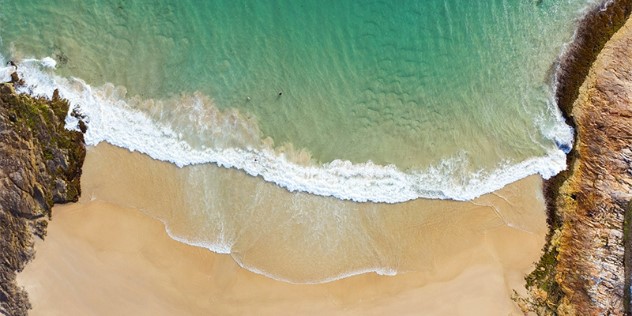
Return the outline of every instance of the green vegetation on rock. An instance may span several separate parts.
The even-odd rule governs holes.
[[[16,93],[14,85],[25,84],[15,77],[12,83],[0,84],[0,250],[0,315],[26,315],[30,306],[26,292],[15,284],[16,275],[34,255],[34,235],[44,239],[53,204],[77,201],[80,193],[80,182],[81,169],[85,155],[85,149],[82,133],[66,130],[64,126],[64,120],[70,105],[55,93],[51,100]]]

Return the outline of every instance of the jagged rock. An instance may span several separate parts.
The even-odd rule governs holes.
[[[632,204],[632,102],[632,19],[628,19],[632,5],[632,1],[610,1],[611,8],[593,14],[602,16],[588,20],[607,24],[604,29],[609,30],[623,17],[626,22],[599,51],[591,40],[599,44],[602,40],[591,36],[583,38],[578,45],[584,45],[578,56],[588,58],[586,54],[598,54],[581,86],[575,91],[571,84],[565,86],[567,96],[558,100],[568,120],[576,129],[575,145],[569,156],[569,170],[547,182],[545,186],[551,231],[544,255],[538,265],[545,268],[547,272],[538,274],[536,270],[527,277],[527,284],[532,295],[528,309],[542,315],[625,315],[630,312],[628,304],[629,273],[625,271],[624,254],[630,250],[627,230],[624,224]],[[593,30],[593,34],[608,34],[600,30]],[[576,61],[583,70],[585,62]],[[594,28],[599,29],[600,25],[590,25]],[[568,106],[569,100],[576,100]],[[576,78],[570,78],[576,84]]]
[[[15,284],[16,275],[34,255],[34,235],[44,239],[53,204],[77,201],[80,191],[79,183],[85,152],[83,134],[65,129],[63,125],[65,116],[68,110],[68,103],[56,95],[52,100],[16,94],[12,84],[23,84],[16,75],[12,83],[0,84],[0,250],[0,315],[26,315],[30,305],[26,292]]]
[[[582,315],[624,315],[625,282],[624,271],[624,230],[625,206],[632,200],[632,178],[626,158],[632,147],[632,18],[608,42],[591,68],[570,114],[577,127],[576,149],[578,157],[571,168],[572,174],[560,189],[558,205],[566,206],[559,209],[563,222],[558,259],[557,278],[571,305]],[[576,199],[567,198],[574,192]]]

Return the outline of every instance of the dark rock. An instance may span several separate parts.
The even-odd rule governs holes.
[[[9,82],[13,83],[17,83],[20,82],[20,77],[19,79],[17,72],[16,74],[15,72],[11,74],[11,81]]]
[[[26,292],[15,284],[16,276],[34,256],[34,236],[44,239],[53,204],[76,201],[79,197],[81,168],[85,154],[83,134],[64,129],[64,119],[69,107],[67,102],[59,97],[57,92],[51,100],[16,94],[11,83],[0,85],[0,156],[0,250],[0,315],[26,315],[30,305]],[[24,84],[16,75],[12,82],[16,84]]]
[[[85,121],[80,120],[78,124],[79,124],[79,128],[82,133],[85,133],[87,131],[87,127],[85,123],[83,122]]]

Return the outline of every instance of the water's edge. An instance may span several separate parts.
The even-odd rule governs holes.
[[[528,161],[523,164],[515,166],[509,166],[503,169],[501,174],[493,175],[484,183],[492,186],[481,185],[481,181],[472,183],[473,186],[478,187],[479,191],[462,189],[453,191],[443,189],[431,191],[421,189],[407,191],[405,195],[401,195],[401,187],[393,186],[393,181],[398,181],[406,178],[406,174],[397,173],[393,177],[390,171],[400,171],[391,166],[377,166],[383,168],[378,175],[378,179],[385,180],[384,183],[391,189],[376,195],[373,191],[367,192],[368,196],[340,195],[327,191],[311,192],[309,188],[301,187],[297,188],[290,184],[279,183],[273,179],[266,179],[259,168],[248,165],[244,167],[237,165],[231,160],[221,160],[223,156],[240,155],[243,163],[261,157],[257,152],[247,152],[245,160],[242,153],[227,152],[211,153],[217,159],[216,163],[223,167],[237,167],[254,176],[260,176],[269,181],[274,182],[291,191],[305,191],[326,196],[334,196],[341,199],[350,199],[356,201],[368,201],[394,203],[423,197],[439,199],[469,200],[486,193],[495,191],[512,182],[532,174],[539,173],[545,178],[551,177],[566,167],[564,163],[567,158],[561,149],[552,154],[556,163],[550,167],[550,157],[543,157]],[[37,73],[26,73],[28,78],[32,78],[36,81],[45,78],[38,85],[22,90],[31,94],[52,96],[54,89],[58,87],[57,83],[48,76],[41,76]],[[345,162],[337,162],[329,165],[332,169],[335,175],[341,175],[353,181],[362,168],[367,167],[372,168],[376,166],[371,164],[358,165]],[[39,71],[44,74],[38,67],[42,63],[46,69],[49,59],[28,61],[33,67],[32,71]],[[132,151],[136,150],[148,154],[152,157],[157,158],[150,153],[145,152],[134,145],[124,144],[114,144]],[[181,167],[192,162],[179,163],[169,156],[159,156],[163,153],[158,153],[159,159],[173,162]],[[77,123],[75,119],[69,116],[68,127],[77,128]],[[73,84],[82,84],[85,91],[91,91],[91,87],[77,79]],[[96,138],[92,146],[101,141],[108,141],[107,135],[98,135],[104,139]],[[274,169],[286,171],[287,166],[282,164]],[[203,156],[199,161],[192,163],[208,163]],[[165,133],[164,129],[151,132]],[[352,187],[356,185],[352,182],[346,186]],[[560,68],[566,67],[564,63],[560,63]],[[140,141],[145,141],[145,137],[139,137]],[[62,96],[67,96],[62,89]],[[175,148],[182,144],[174,144]],[[545,169],[537,169],[545,165]],[[314,170],[306,170],[307,174]],[[374,193],[377,199],[370,195]],[[262,153],[266,156],[270,153]],[[79,99],[86,101],[90,99]],[[275,160],[273,156],[270,160]]]
[[[578,123],[572,115],[573,106],[579,95],[580,88],[587,78],[590,69],[605,45],[612,37],[627,21],[632,11],[632,0],[608,0],[587,13],[580,21],[573,41],[561,57],[558,63],[555,76],[556,84],[556,97],[558,105],[568,124],[577,129]],[[563,304],[569,305],[566,296],[575,290],[578,294],[591,286],[582,283],[581,288],[571,289],[565,289],[558,283],[558,279],[569,282],[570,275],[562,275],[558,273],[558,258],[560,251],[560,243],[559,239],[564,229],[572,229],[573,225],[568,218],[562,217],[565,212],[574,212],[563,201],[576,199],[561,188],[574,176],[572,167],[544,182],[543,188],[547,209],[549,230],[543,250],[543,254],[534,271],[526,277],[526,286],[530,293],[530,298],[517,298],[524,310],[535,312],[539,315],[556,315]],[[567,156],[567,166],[574,166],[582,159],[578,153],[575,140],[575,145]],[[628,279],[625,284],[630,284]]]

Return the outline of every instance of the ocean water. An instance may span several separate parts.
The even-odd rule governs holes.
[[[224,215],[250,211],[258,199],[246,199],[256,193],[213,177],[218,166],[237,169],[268,183],[296,193],[334,197],[332,205],[342,201],[398,203],[421,198],[469,200],[535,173],[547,178],[566,168],[564,150],[572,143],[572,130],[565,125],[553,100],[555,61],[572,37],[576,20],[595,0],[500,0],[478,1],[446,0],[408,1],[135,1],[4,1],[0,1],[0,51],[4,60],[15,60],[28,84],[22,91],[50,96],[56,87],[87,120],[86,142],[90,145],[105,142],[176,165],[196,180],[183,181],[189,206],[177,211],[179,232],[172,235],[190,243],[221,245],[208,248],[221,252],[231,252],[231,243],[222,241],[235,226]],[[275,209],[292,210],[309,217],[323,202],[300,205],[277,205]],[[346,212],[347,221],[337,222],[345,229],[365,225]],[[376,269],[374,264],[345,269],[357,271]],[[185,232],[194,225],[205,226],[191,231],[203,232],[193,236]],[[76,128],[76,119],[67,117],[68,128]],[[315,235],[338,229],[334,224]]]

